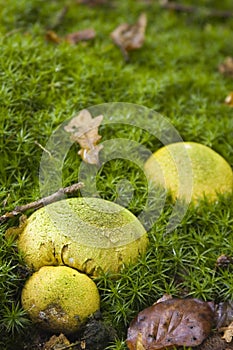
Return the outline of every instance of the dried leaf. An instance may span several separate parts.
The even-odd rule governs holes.
[[[231,57],[226,57],[223,63],[219,65],[219,72],[227,76],[233,77],[233,58]]]
[[[233,301],[224,301],[226,302],[221,302],[215,305],[215,311],[216,327],[218,330],[223,327],[227,327],[232,321],[233,323]]]
[[[47,30],[46,37],[45,35],[47,41],[52,42],[58,44],[63,40],[54,32],[55,31],[50,30],[48,32]]]
[[[43,348],[43,350],[54,350],[66,347],[66,345],[68,350],[68,345],[70,345],[70,343],[68,339],[61,333],[59,336],[53,335],[45,344]]]
[[[127,345],[130,350],[151,350],[171,348],[175,346],[198,346],[210,333],[213,324],[214,316],[214,312],[209,303],[201,301],[197,299],[171,299],[159,302],[140,312],[136,318],[132,321],[128,330]]]
[[[233,335],[233,322],[231,322],[228,327],[221,328],[220,331],[224,331],[224,336],[223,334],[222,339],[225,339],[226,342],[229,343],[232,341]]]
[[[223,254],[219,256],[216,261],[216,268],[220,268],[224,269],[229,267],[229,266],[233,264],[233,258],[227,255]]]
[[[76,0],[77,4],[85,4],[91,6],[104,5],[109,4],[108,0]]]
[[[85,350],[86,348],[86,344],[85,340],[82,340],[80,346],[82,350]]]
[[[99,164],[99,151],[104,147],[101,145],[97,145],[101,138],[101,137],[98,133],[98,128],[101,123],[103,119],[102,115],[92,118],[92,117],[88,110],[84,109],[78,115],[71,119],[67,126],[64,127],[65,131],[69,132],[71,135],[71,140],[78,143],[81,147],[81,149],[78,153],[82,158],[86,162],[90,164]]]
[[[21,215],[19,219],[19,226],[10,227],[6,230],[5,234],[5,238],[8,239],[12,238],[15,239],[21,234],[27,224],[27,216],[25,215]]]
[[[226,97],[224,102],[226,102],[224,103],[231,107],[233,107],[233,92],[230,92],[228,96]]]
[[[74,45],[81,41],[91,40],[91,39],[95,38],[96,34],[97,33],[93,30],[95,29],[84,29],[86,30],[81,30],[77,32],[76,32],[66,35],[65,40],[66,41],[69,43]]]
[[[139,17],[139,18],[136,24],[132,25],[130,25],[126,23],[124,23],[119,26],[111,33],[111,37],[116,45],[120,48],[122,52],[125,59],[128,60],[128,51],[141,48],[144,42],[145,31],[147,23],[147,19],[146,14],[142,13]]]
[[[158,303],[173,299],[173,297],[169,294],[165,293],[167,294],[165,294],[160,298],[152,305],[154,305]]]
[[[96,34],[94,30],[95,29],[86,29],[84,30],[83,30],[68,34],[63,38],[58,36],[57,33],[51,30],[47,31],[46,36],[46,40],[54,43],[58,44],[64,41],[68,42],[70,44],[74,45],[80,42],[81,41],[86,41],[95,38]]]

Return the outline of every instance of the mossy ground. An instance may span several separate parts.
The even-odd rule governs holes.
[[[184,140],[203,143],[218,152],[233,166],[233,126],[232,109],[223,103],[226,96],[232,89],[232,79],[219,74],[218,67],[225,57],[233,55],[233,19],[226,20],[207,17],[205,11],[195,14],[176,13],[161,9],[158,3],[131,0],[110,2],[109,5],[93,7],[78,5],[73,1],[12,0],[8,1],[0,0],[1,16],[0,30],[1,34],[0,77],[1,84],[0,105],[1,150],[0,167],[0,177],[2,213],[20,204],[24,204],[39,198],[38,174],[42,150],[34,141],[44,145],[56,127],[82,109],[99,103],[123,101],[146,106],[166,116],[179,132]],[[218,301],[232,299],[233,293],[232,268],[217,271],[214,265],[219,254],[232,255],[233,237],[232,233],[233,215],[232,198],[219,198],[218,205],[203,204],[198,211],[190,208],[180,225],[172,233],[164,234],[172,209],[171,203],[167,202],[160,217],[149,232],[150,244],[147,254],[135,265],[125,269],[117,282],[105,275],[97,280],[101,298],[101,306],[105,319],[116,327],[119,339],[111,348],[119,350],[126,349],[124,341],[128,324],[138,311],[152,303],[165,292],[177,296],[189,296]],[[14,242],[6,242],[3,237],[6,227],[16,224],[15,220],[1,226],[0,247],[0,312],[1,334],[0,347],[7,350],[19,348],[19,336],[23,341],[27,318],[19,304],[21,288],[27,276],[22,259],[17,253]],[[128,207],[136,215],[144,205],[148,187],[142,172],[132,163],[119,159],[108,162],[97,174],[97,186],[102,198],[113,200],[117,197],[117,183],[123,179],[129,180],[135,191]],[[119,49],[112,44],[109,34],[115,27],[125,21],[134,22],[142,11],[148,14],[148,24],[145,43],[142,49],[131,53],[129,63],[125,63]],[[72,46],[65,43],[57,45],[45,41],[45,31],[54,25],[58,13],[68,2],[71,7],[57,30],[59,35],[90,27],[96,29],[97,35],[93,41]],[[161,145],[157,140],[135,128],[120,127],[113,130],[102,129],[102,139],[124,137],[139,141],[153,152]],[[67,156],[63,171],[63,186],[77,182],[77,167],[80,163],[74,145]],[[194,4],[223,9],[232,9],[231,0],[217,1],[198,0]]]

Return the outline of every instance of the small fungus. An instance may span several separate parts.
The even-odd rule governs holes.
[[[216,202],[218,194],[232,194],[233,186],[233,173],[231,167],[223,157],[207,146],[193,142],[178,142],[162,147],[149,158],[145,164],[145,171],[147,175],[155,185],[161,186],[171,193],[172,198],[174,201],[178,198],[184,200],[189,203],[190,201],[196,204],[200,200],[205,198],[210,202]]]
[[[27,281],[23,289],[21,298],[23,307],[28,313],[33,322],[42,328],[50,331],[59,332],[63,332],[69,334],[79,330],[81,325],[87,320],[87,318],[98,310],[100,306],[100,299],[98,290],[94,282],[88,276],[77,271],[69,267],[61,266],[44,266],[32,275]]]

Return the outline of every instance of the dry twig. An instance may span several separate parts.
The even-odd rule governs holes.
[[[225,18],[229,18],[233,17],[233,13],[232,11],[222,10],[204,8],[182,4],[181,3],[171,2],[167,0],[163,0],[159,2],[162,8],[179,12],[194,13],[203,13],[206,15],[204,16],[212,17]]]
[[[39,147],[51,157],[52,157],[52,154],[46,149],[37,141],[34,141],[35,144]]]
[[[30,209],[38,209],[42,207],[57,201],[61,200],[65,194],[71,194],[75,192],[84,186],[84,184],[80,182],[64,188],[61,188],[56,192],[51,195],[48,196],[22,206],[16,206],[13,211],[5,213],[4,215],[0,216],[0,222],[3,222],[9,219],[21,214],[26,211]]]
[[[69,350],[74,347],[80,344],[81,342],[82,341],[77,341],[77,342],[69,344],[70,345],[66,345],[64,346],[59,348],[59,350]]]

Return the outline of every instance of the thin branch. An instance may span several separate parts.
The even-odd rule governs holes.
[[[194,13],[204,13],[206,16],[211,17],[225,18],[229,18],[233,17],[233,13],[232,11],[222,10],[203,8],[204,7],[191,6],[179,3],[174,2],[170,2],[166,0],[162,0],[160,3],[161,7],[165,9],[172,10],[179,12]]]
[[[8,200],[10,196],[10,193],[8,193],[7,196],[3,201],[3,208],[5,208],[7,204]]]
[[[38,146],[46,153],[50,156],[51,159],[52,155],[47,149],[46,149],[37,141],[35,139],[34,143]]]
[[[81,341],[77,341],[77,342],[67,345],[63,346],[64,347],[59,347],[59,350],[68,350],[74,347],[75,346],[80,345],[82,342]]]
[[[21,29],[23,28],[18,28],[14,29],[8,32],[4,35],[4,38],[6,38],[15,34],[23,30]]]
[[[64,188],[61,188],[56,192],[51,195],[48,196],[22,206],[16,206],[13,211],[5,213],[4,215],[0,216],[0,222],[2,222],[9,219],[14,217],[30,209],[38,209],[42,207],[52,203],[60,200],[63,198],[64,194],[71,194],[75,192],[81,188],[85,186],[80,182]]]

